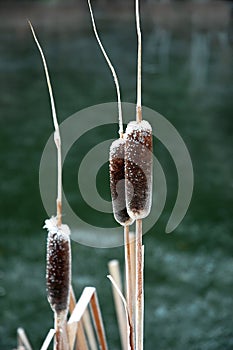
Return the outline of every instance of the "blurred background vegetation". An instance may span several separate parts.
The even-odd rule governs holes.
[[[146,252],[145,267],[145,349],[172,350],[229,350],[233,348],[232,252],[233,248],[232,229],[232,159],[233,63],[231,2],[221,1],[152,1],[141,1],[143,39],[143,104],[161,113],[176,127],[188,147],[194,166],[195,185],[191,205],[185,218],[172,235],[165,235],[164,230],[176,198],[177,188],[176,169],[165,147],[157,141],[153,151],[161,164],[166,175],[168,190],[166,205],[162,216],[144,239]],[[49,328],[53,326],[52,313],[46,300],[45,281],[45,255],[46,233],[42,228],[47,215],[41,202],[38,179],[40,159],[46,142],[52,131],[49,100],[41,62],[26,21],[30,17],[42,42],[50,69],[59,118],[61,122],[77,111],[96,104],[115,101],[115,90],[111,76],[94,38],[86,1],[80,1],[0,2],[0,158],[1,162],[0,181],[0,308],[0,350],[9,350],[16,346],[16,330],[19,325],[25,328],[35,349],[39,348]],[[92,0],[101,37],[118,72],[122,88],[123,101],[135,103],[136,61],[136,39],[133,1],[116,1]],[[123,248],[95,249],[72,242],[73,256],[73,285],[78,297],[83,287],[89,285],[96,285],[104,317],[109,345],[112,350],[120,349],[110,285],[106,278],[108,260],[117,257],[123,265]],[[94,139],[97,143],[109,137],[109,130],[98,130],[88,134],[84,142],[77,143],[68,154],[64,167],[64,189],[68,199],[79,214],[87,213],[77,188],[76,181],[80,152],[85,155]],[[110,200],[107,166],[97,178],[97,186],[101,195]],[[92,218],[97,225],[106,219],[97,212]],[[116,135],[116,126],[113,119],[112,135]],[[82,228],[77,228],[82,236]]]

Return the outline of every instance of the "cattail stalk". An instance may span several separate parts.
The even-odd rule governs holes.
[[[124,226],[124,231],[128,233],[128,225],[132,224],[133,220],[128,214],[126,209],[125,194],[125,163],[124,156],[125,142],[123,134],[123,129],[122,106],[121,101],[120,88],[118,78],[115,70],[103,46],[98,34],[92,9],[90,0],[88,0],[88,4],[90,12],[92,24],[95,36],[102,52],[112,73],[114,80],[116,88],[118,104],[119,133],[120,138],[113,142],[110,148],[110,156],[109,160],[110,166],[110,185],[112,200],[114,217],[117,222]],[[130,252],[125,242],[124,248],[125,250],[125,260],[127,292],[127,302],[131,304],[132,297],[132,289],[130,281],[131,276],[130,275]],[[130,346],[132,350],[134,349],[133,340],[133,334],[132,305],[129,308],[130,335],[131,339]]]
[[[144,280],[142,265],[142,219],[137,219],[136,222],[136,272],[137,270],[136,277],[136,350],[143,350],[144,317],[143,310],[144,297],[143,292],[143,278]],[[138,53],[137,76],[137,100],[136,115],[136,119],[138,123],[142,121],[141,92],[141,68],[142,46],[142,41],[140,24],[139,5],[139,0],[136,0],[136,24],[138,40]]]
[[[57,119],[54,98],[46,61],[44,54],[31,23],[29,22],[30,27],[35,41],[41,56],[45,73],[50,99],[53,120],[55,132],[54,133],[54,141],[57,148],[57,216],[45,221],[45,227],[48,231],[47,246],[46,277],[47,295],[50,306],[54,313],[54,326],[56,333],[55,332],[54,350],[64,350],[68,349],[67,337],[65,324],[68,312],[71,280],[71,260],[70,235],[70,231],[67,225],[62,225],[62,168],[61,141],[59,127]]]
[[[128,124],[126,131],[125,162],[126,190],[126,201],[127,211],[130,217],[136,220],[136,291],[135,322],[136,344],[136,350],[143,350],[144,316],[144,249],[142,243],[142,219],[146,217],[150,212],[152,193],[152,129],[148,122],[142,120],[142,99],[141,95],[142,87],[142,82],[141,78],[142,74],[142,38],[140,24],[139,0],[135,0],[135,11],[137,35],[138,40],[137,61],[137,92],[136,115],[136,122],[132,122]]]
[[[144,315],[143,311],[144,297],[143,288],[144,278],[142,266],[142,219],[137,219],[136,222],[136,272],[137,270],[136,279],[136,350],[143,350],[143,344],[144,322]],[[138,123],[142,120],[141,83],[141,73],[142,41],[140,24],[139,5],[139,0],[136,0],[136,22],[138,41],[138,53],[137,76],[137,98],[136,119]]]

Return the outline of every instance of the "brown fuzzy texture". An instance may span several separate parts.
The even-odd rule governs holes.
[[[69,300],[71,267],[71,258],[70,241],[69,236],[59,231],[55,233],[49,232],[47,240],[47,261],[46,276],[47,292],[48,300],[51,306],[52,310],[58,314],[68,309]]]
[[[116,221],[122,225],[130,225],[133,221],[128,214],[126,209],[125,192],[125,167],[124,152],[125,154],[124,148],[125,142],[121,139],[113,142],[113,143],[110,149],[110,187],[113,206],[113,210],[114,216]],[[117,188],[117,184],[119,185]]]
[[[127,182],[126,183],[126,196],[127,210],[130,216],[136,219],[143,219],[149,214],[151,205],[152,187],[152,134],[151,130],[136,127],[136,128],[132,130],[126,135],[125,158],[125,174]]]

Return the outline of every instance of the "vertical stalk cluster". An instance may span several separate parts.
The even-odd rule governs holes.
[[[119,82],[114,68],[102,44],[97,31],[90,0],[87,0],[89,7],[94,34],[113,76],[117,94],[119,126],[119,138],[112,143],[109,156],[110,172],[110,186],[114,218],[124,229],[125,270],[126,278],[126,300],[121,296],[126,309],[127,321],[127,350],[143,350],[144,299],[144,247],[142,243],[142,220],[149,214],[152,200],[152,129],[149,123],[142,118],[141,90],[141,66],[142,44],[139,9],[139,0],[135,0],[136,25],[138,39],[137,62],[137,90],[136,121],[129,122],[124,135],[123,126],[122,107]],[[48,231],[47,248],[46,280],[48,301],[54,313],[55,335],[54,350],[68,350],[68,343],[66,337],[66,322],[69,306],[69,301],[71,289],[71,262],[70,231],[67,225],[62,224],[62,164],[61,139],[51,84],[46,61],[41,47],[32,26],[29,21],[30,27],[41,56],[48,86],[55,132],[54,139],[57,150],[57,215],[45,221],[45,227]],[[129,228],[136,220],[136,246],[132,250]],[[120,289],[116,286],[117,290],[121,293]]]

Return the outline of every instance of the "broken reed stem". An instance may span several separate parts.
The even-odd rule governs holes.
[[[79,350],[88,350],[88,345],[86,337],[84,330],[83,323],[81,319],[79,323],[78,322],[77,335],[77,342],[76,349]]]
[[[89,311],[87,308],[83,315],[83,323],[85,331],[87,335],[88,340],[90,347],[91,350],[97,350],[97,345],[95,336],[90,316]]]
[[[97,346],[95,337],[92,324],[91,321],[88,308],[87,307],[85,311],[83,314],[82,318],[79,322],[77,333],[77,337],[80,337],[82,346],[81,346],[79,342],[79,346],[80,350],[84,347],[86,350],[86,336],[91,349],[92,350],[97,350]],[[70,314],[72,314],[75,308],[76,304],[76,298],[72,287],[71,285],[70,292],[70,299],[69,308]],[[81,330],[79,330],[79,327],[81,327]],[[71,343],[70,346],[71,348]]]
[[[21,348],[27,350],[32,350],[32,349],[31,345],[23,328],[18,328],[17,331],[18,344],[18,348],[19,348],[23,347]]]
[[[99,343],[101,350],[108,350],[104,328],[99,305],[98,300],[96,293],[94,293],[90,301],[91,305],[91,309],[93,317],[97,335]]]
[[[47,350],[54,336],[55,332],[55,330],[54,329],[50,329],[43,343],[41,348],[39,349],[42,350]]]
[[[134,349],[134,324],[133,319],[134,321],[133,314],[133,283],[132,276],[133,278],[132,271],[132,259],[130,245],[129,225],[125,225],[124,228],[124,238],[125,264],[126,284],[126,297],[129,315],[130,325],[130,333],[131,345],[131,349]]]
[[[113,76],[114,82],[116,87],[118,103],[119,126],[119,134],[122,139],[123,137],[123,125],[122,112],[121,97],[119,83],[117,75],[115,70],[103,46],[98,33],[96,26],[93,12],[90,0],[88,0],[88,4],[91,17],[92,24],[94,33],[100,48],[111,71]]]
[[[142,235],[142,219],[138,219],[137,221],[136,219],[136,316],[136,350],[143,350],[143,339],[144,313],[144,290],[143,285],[144,281],[143,270],[143,258]]]
[[[46,61],[43,51],[39,42],[36,35],[32,25],[30,21],[28,21],[35,42],[37,46],[41,56],[45,74],[49,93],[52,113],[54,128],[55,129],[54,136],[54,141],[57,148],[57,223],[58,227],[61,226],[62,222],[62,162],[61,145],[61,141],[59,127],[56,112],[55,104],[50,78]]]

